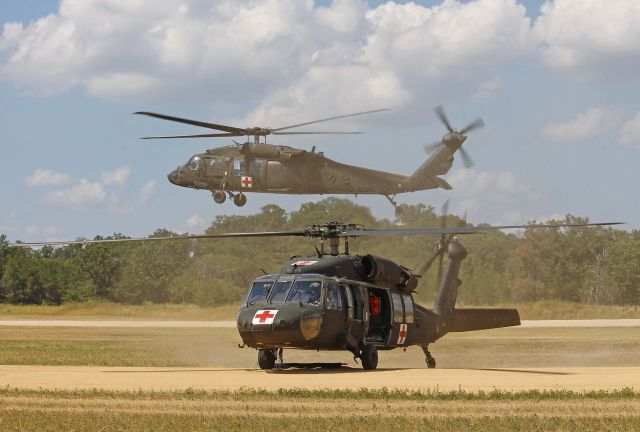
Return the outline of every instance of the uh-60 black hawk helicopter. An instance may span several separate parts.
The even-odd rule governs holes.
[[[181,118],[149,112],[137,112],[136,114],[217,130],[223,132],[207,134],[145,137],[145,139],[200,138],[253,136],[253,141],[216,148],[192,156],[187,163],[168,174],[169,181],[175,185],[211,191],[215,202],[220,204],[226,201],[228,195],[238,207],[245,205],[247,200],[245,193],[250,192],[282,194],[373,194],[385,196],[398,212],[400,208],[394,199],[397,194],[437,188],[452,189],[448,182],[439,176],[446,174],[452,166],[455,152],[459,151],[465,166],[470,167],[473,163],[467,152],[461,147],[467,138],[465,134],[484,125],[480,117],[459,131],[452,127],[442,107],[438,106],[434,110],[448,130],[440,142],[424,147],[431,156],[409,176],[397,174],[340,163],[325,157],[323,153],[279,145],[266,144],[267,135],[357,134],[362,132],[329,132],[289,131],[294,128],[327,121],[384,111],[383,109],[343,115],[276,128],[255,127],[241,128]],[[260,142],[260,137],[265,137],[265,142]]]
[[[321,239],[321,246],[312,256],[294,256],[285,263],[279,273],[258,277],[251,285],[237,312],[237,328],[244,345],[257,349],[259,368],[274,369],[278,356],[282,365],[282,349],[335,350],[349,350],[365,369],[376,369],[378,362],[378,351],[418,345],[423,349],[429,369],[436,367],[436,361],[428,349],[429,345],[450,332],[462,332],[520,325],[517,309],[475,308],[456,308],[457,292],[462,283],[458,276],[461,264],[468,252],[455,236],[490,230],[520,228],[554,228],[575,226],[612,225],[618,223],[601,223],[465,227],[370,230],[351,224],[332,222],[295,231],[229,233],[172,237],[37,243],[19,243],[14,246],[27,246],[173,240],[227,238],[311,237]],[[433,254],[416,272],[380,256],[349,254],[349,239],[374,235],[411,235],[416,234],[441,234]],[[438,286],[434,307],[430,309],[415,303],[413,295],[420,277],[439,257]],[[442,275],[442,259],[446,255],[449,261]],[[343,253],[339,250],[341,238],[344,244]]]

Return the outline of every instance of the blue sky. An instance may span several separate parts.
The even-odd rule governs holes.
[[[63,239],[120,232],[139,237],[161,226],[179,231],[201,232],[218,214],[251,214],[267,203],[276,203],[288,210],[321,197],[250,194],[245,208],[214,204],[209,193],[176,187],[166,180],[167,173],[203,149],[228,144],[224,141],[141,141],[141,135],[199,133],[199,129],[131,115],[135,111],[146,110],[235,125],[281,126],[305,120],[381,107],[393,108],[390,112],[331,124],[331,128],[366,130],[362,136],[295,138],[283,137],[278,143],[322,150],[331,159],[409,175],[426,156],[421,146],[439,140],[444,131],[431,109],[442,103],[456,127],[482,115],[487,127],[471,134],[465,146],[477,165],[466,171],[457,160],[447,177],[454,191],[427,191],[399,196],[400,202],[436,205],[450,198],[452,211],[469,213],[470,222],[511,223],[574,214],[597,220],[624,220],[629,228],[640,227],[637,192],[640,145],[640,28],[640,6],[634,1],[562,0],[551,2],[505,0],[398,2],[325,1],[321,2],[249,1],[233,8],[234,2],[166,0],[161,8],[151,1],[100,0],[72,1],[27,0],[7,3],[0,10],[0,148],[4,163],[0,193],[0,230],[14,240]],[[392,210],[384,198],[360,196],[353,201],[369,206],[378,217],[392,217]]]

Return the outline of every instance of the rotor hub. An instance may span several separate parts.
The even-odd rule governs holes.
[[[445,146],[452,150],[456,150],[466,141],[467,137],[459,132],[454,130],[449,132],[443,136],[442,141]]]

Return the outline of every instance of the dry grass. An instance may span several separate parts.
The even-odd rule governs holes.
[[[227,430],[232,431],[263,430],[352,430],[359,431],[386,430],[390,431],[423,430],[457,431],[462,430],[561,430],[575,431],[592,430],[637,430],[640,426],[640,396],[632,391],[592,394],[561,392],[498,393],[481,395],[462,392],[421,394],[402,392],[353,392],[335,397],[329,392],[260,392],[249,390],[234,392],[181,392],[163,393],[67,392],[27,391],[6,389],[0,393],[0,429],[5,430],[105,430]]]
[[[80,319],[133,319],[138,318],[164,320],[234,320],[238,305],[225,305],[213,308],[209,308],[192,305],[162,304],[126,305],[101,301],[89,301],[82,303],[70,303],[59,306],[45,305],[16,305],[0,304],[0,316],[15,318]],[[578,303],[558,301],[540,301],[536,302],[491,306],[492,307],[514,307],[518,309],[523,320],[551,319],[607,319],[640,318],[640,309],[636,306],[593,305]],[[478,305],[482,307],[487,305]]]
[[[0,304],[0,316],[15,318],[42,318],[53,319],[57,318],[72,319],[129,319],[136,319],[179,320],[234,320],[238,305],[225,305],[213,308],[200,307],[195,305],[161,304],[129,305],[100,301],[89,301],[81,303],[69,303],[58,306],[50,305],[20,305]]]

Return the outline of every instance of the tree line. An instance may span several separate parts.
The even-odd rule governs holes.
[[[213,239],[77,245],[35,250],[9,246],[5,235],[0,235],[0,302],[18,304],[55,304],[92,299],[102,299],[129,304],[154,303],[188,303],[209,306],[239,302],[253,279],[265,272],[278,274],[281,265],[293,255],[313,254],[316,240],[302,238]],[[640,232],[602,227],[573,227],[560,229],[528,229],[515,233],[493,231],[461,237],[461,241],[470,252],[461,269],[462,286],[459,291],[459,300],[467,304],[492,304],[554,299],[597,304],[640,304]],[[341,220],[377,229],[404,227],[440,226],[442,220],[433,207],[424,205],[403,205],[403,214],[394,221],[375,218],[368,208],[344,199],[328,198],[321,201],[305,203],[299,209],[288,214],[277,205],[265,205],[258,214],[247,216],[216,216],[206,234],[247,231],[295,230],[305,226],[330,220]],[[411,236],[373,236],[351,240],[351,252],[383,256],[415,270],[433,253],[436,236],[415,235]],[[419,301],[429,302],[435,296],[437,272],[433,267],[420,281],[416,295]],[[568,215],[562,220],[544,222],[586,223],[585,218]],[[447,215],[447,226],[455,226],[467,223],[452,215]],[[148,237],[179,235],[159,228]],[[122,233],[107,238],[126,238]]]

